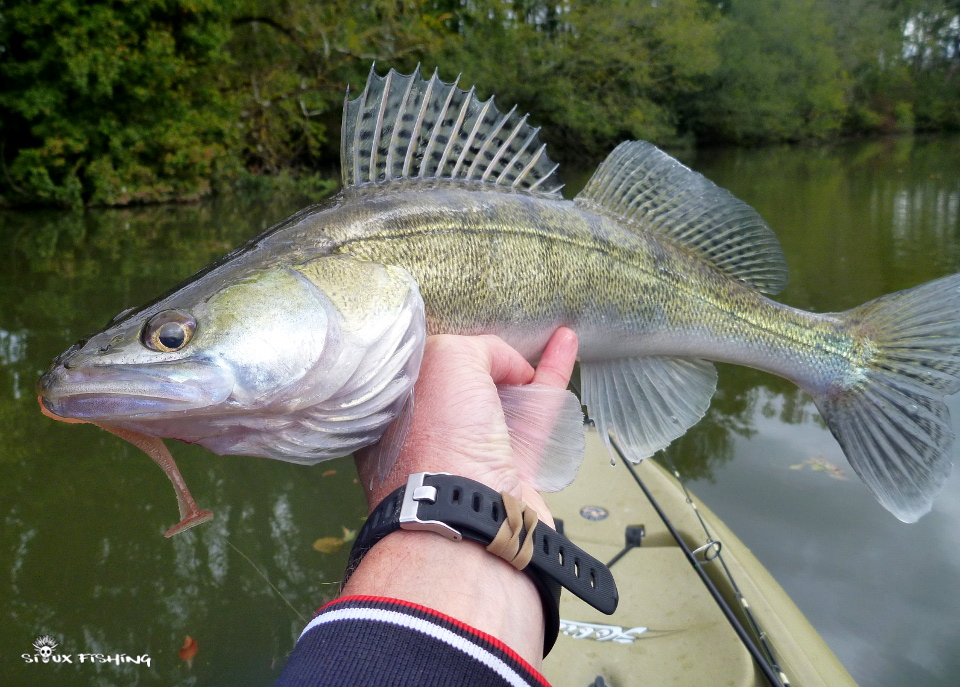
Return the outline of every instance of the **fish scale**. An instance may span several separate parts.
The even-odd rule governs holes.
[[[371,261],[402,265],[414,275],[424,296],[429,332],[496,333],[515,346],[522,346],[521,336],[532,327],[541,333],[561,325],[576,327],[581,339],[581,359],[588,360],[608,354],[592,350],[591,340],[607,341],[609,331],[621,332],[620,353],[626,355],[700,354],[718,360],[743,364],[757,361],[757,349],[769,349],[782,366],[774,371],[784,375],[784,343],[798,349],[833,348],[833,355],[846,359],[854,345],[849,334],[839,338],[831,317],[785,308],[684,252],[623,229],[604,216],[584,212],[568,201],[498,193],[478,202],[476,192],[466,188],[435,193],[427,203],[415,187],[406,192],[394,190],[382,202],[383,215],[391,219],[375,230],[366,225],[363,236],[351,236],[352,223],[332,218],[327,231],[337,250]],[[794,369],[793,377],[810,378],[811,370]],[[542,345],[524,353],[534,359]]]

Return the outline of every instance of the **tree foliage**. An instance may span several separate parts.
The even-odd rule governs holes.
[[[460,40],[442,57],[445,63],[463,64],[464,80],[508,104],[518,103],[542,127],[545,140],[553,144],[555,157],[597,156],[624,138],[641,138],[673,143],[679,136],[678,104],[697,93],[704,79],[717,65],[716,41],[717,13],[701,0],[676,0],[666,3],[642,3],[629,0],[587,2],[486,4],[485,15],[495,17],[492,21],[461,21]],[[536,17],[536,22],[518,19]]]
[[[0,201],[10,204],[111,205],[197,198],[219,188],[334,176],[344,85],[360,89],[372,64],[409,71],[418,63],[449,81],[462,71],[462,82],[530,113],[558,159],[595,160],[626,138],[644,138],[660,144],[732,142],[746,144],[824,138],[853,133],[960,128],[960,0],[547,0],[221,0],[0,0]],[[309,183],[300,190],[324,191],[324,183]]]
[[[195,198],[206,193],[235,143],[235,113],[219,89],[218,71],[227,60],[223,47],[227,37],[229,4],[218,0],[137,0],[133,2],[88,2],[84,0],[35,0],[4,5],[0,22],[0,79],[5,84],[0,94],[0,133],[2,137],[3,193],[10,201],[75,205],[85,201],[104,204]]]
[[[243,158],[254,171],[270,173],[316,167],[319,159],[335,160],[338,151],[327,143],[339,141],[339,128],[345,84],[362,85],[373,62],[394,67],[412,69],[417,62],[436,52],[451,35],[439,18],[441,11],[417,0],[400,3],[389,0],[372,0],[360,4],[352,0],[329,0],[323,4],[289,1],[281,3],[245,0],[233,20],[233,34],[227,48],[234,57],[231,90],[237,94],[243,138],[241,145]]]
[[[828,20],[824,7],[815,0],[733,0],[720,29],[721,64],[713,76],[703,97],[697,99],[696,118],[693,124],[702,135],[711,139],[744,143],[825,137],[838,132],[843,118],[848,82],[837,52],[834,30]]]

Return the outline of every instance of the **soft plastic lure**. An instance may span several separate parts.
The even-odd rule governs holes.
[[[163,535],[168,538],[212,519],[213,515],[212,511],[200,509],[193,498],[170,452],[160,438],[147,436],[130,430],[113,427],[91,421],[58,416],[51,412],[44,406],[42,398],[38,397],[38,401],[43,414],[51,419],[72,424],[93,424],[123,439],[143,451],[158,464],[173,484],[177,499],[181,518],[180,522],[167,530]]]

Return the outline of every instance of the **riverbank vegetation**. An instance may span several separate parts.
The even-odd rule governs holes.
[[[472,0],[283,0],[0,0],[0,201],[9,205],[120,205],[190,199],[235,188],[295,188],[319,196],[334,188],[344,87],[361,88],[372,63],[409,72],[419,63],[449,81],[462,71],[462,82],[530,113],[556,159],[593,163],[623,139],[642,138],[664,145],[756,144],[828,139],[850,135],[960,129],[960,0]]]

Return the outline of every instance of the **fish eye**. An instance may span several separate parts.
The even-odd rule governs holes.
[[[168,310],[159,313],[148,320],[141,334],[141,341],[143,345],[152,350],[159,352],[172,352],[180,350],[188,344],[196,330],[196,322],[192,315],[184,311],[178,310]]]

